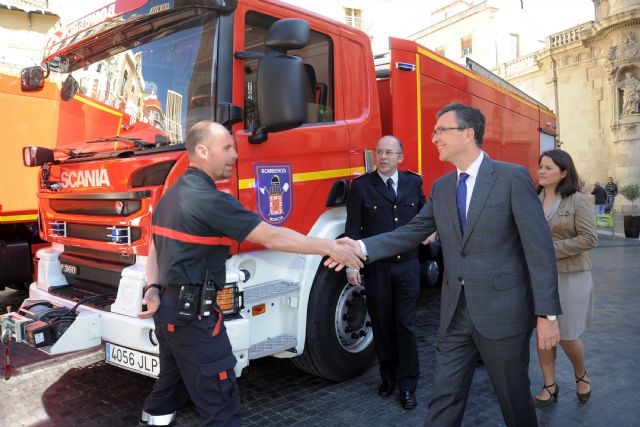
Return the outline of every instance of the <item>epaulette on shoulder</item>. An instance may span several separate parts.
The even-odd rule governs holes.
[[[362,175],[356,177],[352,179],[352,181],[356,181],[361,179],[375,172],[375,169],[374,171],[366,173]]]
[[[410,170],[408,169],[406,169],[403,171],[414,175],[418,177],[422,180],[423,179],[421,174],[418,173]]]

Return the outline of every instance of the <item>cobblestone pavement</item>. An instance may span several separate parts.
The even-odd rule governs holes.
[[[578,403],[571,366],[563,352],[559,356],[557,379],[561,391],[558,402],[538,411],[540,426],[640,426],[640,372],[638,363],[640,350],[640,291],[640,241],[601,236],[599,246],[590,253],[596,290],[594,322],[584,337],[587,353],[587,365],[593,387],[591,400],[585,405]],[[422,426],[431,394],[436,333],[438,321],[439,290],[423,289],[419,301],[418,322],[421,375],[417,396],[420,403],[415,411],[403,411],[395,398],[380,399],[376,393],[378,382],[377,365],[363,375],[348,382],[337,384],[301,373],[286,360],[268,358],[254,362],[240,380],[243,426],[285,425],[316,426]],[[12,349],[17,372],[10,381],[0,381],[0,426],[135,426],[143,401],[154,383],[151,379],[104,364],[102,350],[49,358],[38,351],[23,345],[14,345]],[[488,376],[483,368],[477,368],[463,426],[502,426],[503,422]],[[176,426],[196,426],[200,423],[193,407],[179,412]],[[26,294],[12,291],[0,292],[0,310],[4,311],[7,304],[17,306]],[[532,340],[531,379],[534,394],[543,385]]]

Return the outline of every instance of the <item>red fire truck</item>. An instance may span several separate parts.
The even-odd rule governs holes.
[[[351,179],[373,169],[373,149],[382,134],[394,134],[404,141],[405,160],[402,166],[422,174],[427,195],[435,178],[453,167],[440,161],[430,138],[436,110],[454,100],[479,107],[488,117],[484,148],[491,157],[521,163],[534,172],[541,145],[554,142],[555,117],[546,107],[410,41],[391,39],[388,70],[376,73],[368,35],[348,26],[276,0],[117,0],[65,28],[48,45],[42,67],[23,70],[25,90],[37,90],[46,69],[62,78],[61,97],[69,102],[67,127],[83,136],[88,127],[100,128],[91,139],[71,138],[54,151],[33,146],[24,148],[25,165],[40,167],[39,189],[40,235],[53,245],[38,252],[38,277],[20,311],[4,316],[3,325],[18,339],[54,354],[104,345],[106,361],[150,376],[158,373],[158,348],[152,321],[139,319],[152,212],[161,196],[185,170],[188,162],[183,141],[191,124],[210,118],[230,128],[239,155],[233,176],[216,184],[271,224],[287,226],[309,235],[332,239],[344,233],[345,203]],[[234,247],[226,266],[226,289],[218,297],[235,355],[238,375],[255,358],[270,356],[289,358],[304,370],[336,381],[357,375],[369,366],[373,355],[371,331],[363,288],[348,286],[344,273],[323,268],[321,257],[275,252],[244,242]]]
[[[0,72],[0,127],[3,131],[0,155],[4,165],[0,169],[0,291],[8,286],[17,289],[23,289],[33,281],[34,270],[32,261],[37,250],[47,244],[39,238],[38,225],[38,213],[36,193],[38,176],[37,170],[25,168],[20,164],[21,152],[25,143],[33,143],[50,148],[56,145],[57,119],[56,106],[57,86],[49,81],[41,91],[24,93],[21,89],[19,70],[8,68]],[[34,124],[28,117],[38,117]]]

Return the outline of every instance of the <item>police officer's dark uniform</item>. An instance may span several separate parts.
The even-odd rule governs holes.
[[[218,306],[212,316],[185,322],[175,318],[179,288],[182,284],[203,284],[206,273],[220,289],[225,283],[225,262],[233,241],[242,241],[262,221],[255,213],[244,209],[236,199],[216,189],[215,181],[200,169],[189,167],[185,173],[162,197],[153,216],[153,236],[156,249],[161,289],[161,304],[154,316],[155,329],[160,349],[160,375],[144,405],[143,416],[149,424],[167,424],[173,414],[191,398],[207,426],[240,426],[239,416],[240,402],[234,371],[236,363]]]
[[[379,360],[382,379],[397,383],[401,391],[415,392],[419,373],[419,364],[415,328],[416,306],[420,285],[418,248],[365,266],[363,271],[368,311],[371,317],[377,355]],[[418,212],[425,203],[421,176],[410,171],[398,171],[398,196],[388,189],[380,174],[375,171],[355,179],[352,183],[347,204],[347,219],[345,229],[346,236],[356,240],[390,231],[409,222]]]

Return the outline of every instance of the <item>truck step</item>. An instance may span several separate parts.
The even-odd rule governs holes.
[[[75,286],[65,285],[67,286],[55,287],[50,288],[49,293],[51,294],[68,300],[77,302],[90,297],[96,297],[100,295],[86,290],[74,287]],[[83,305],[89,306],[107,312],[111,311],[111,306],[115,300],[115,296],[108,296],[110,297],[98,298],[84,302]]]
[[[277,280],[279,281],[275,281],[269,282],[248,288],[244,290],[244,300],[246,306],[257,302],[262,302],[278,295],[282,295],[296,291],[299,289],[299,285],[295,283]]]
[[[295,337],[288,335],[279,335],[253,345],[249,348],[249,359],[256,359],[274,354],[291,348],[297,346],[297,340]]]

